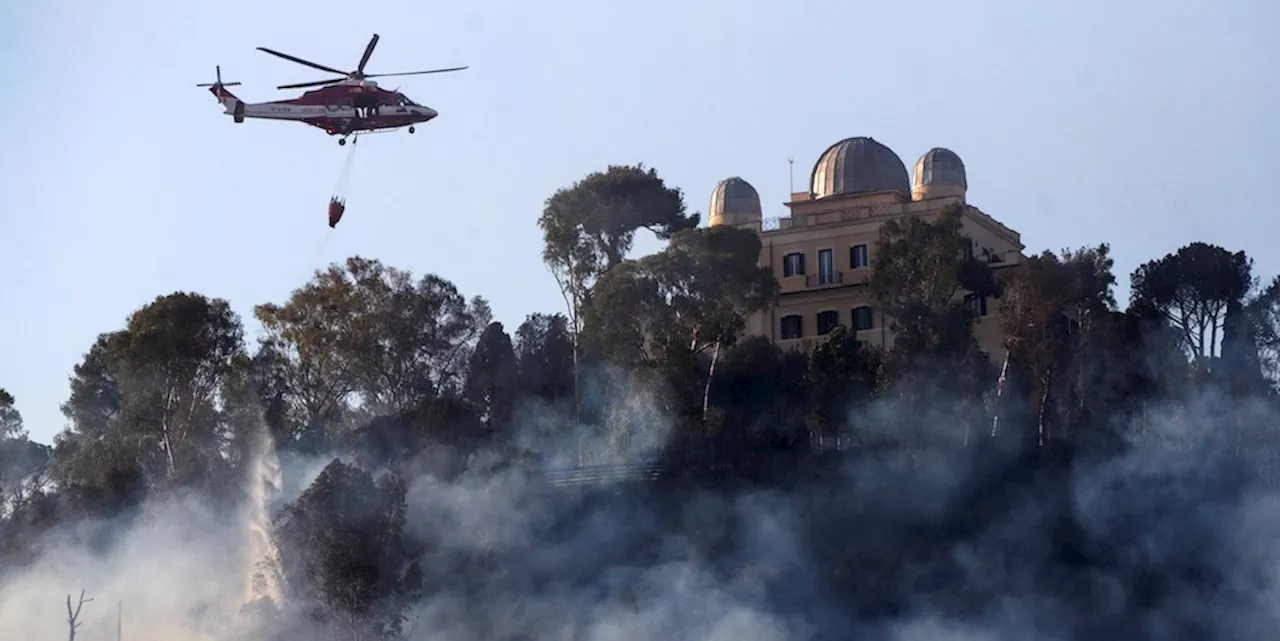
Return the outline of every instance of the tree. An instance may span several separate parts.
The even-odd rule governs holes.
[[[343,272],[336,265],[323,272],[318,272],[311,281],[295,291],[284,305],[268,303],[255,307],[255,316],[262,325],[265,335],[256,361],[273,364],[287,396],[287,416],[294,432],[292,440],[300,438],[303,432],[321,429],[323,425],[338,421],[346,412],[348,399],[359,388],[358,365],[352,358],[355,347],[351,327],[354,318],[364,310],[362,301],[357,298]]]
[[[0,524],[8,517],[21,512],[32,499],[45,490],[51,448],[46,445],[34,442],[28,438],[20,413],[15,406],[15,397],[4,389],[0,387]]]
[[[227,301],[191,293],[179,292],[157,298],[129,316],[124,330],[100,336],[72,379],[72,396],[62,409],[72,423],[58,443],[54,455],[69,464],[95,467],[103,463],[127,466],[127,461],[135,461],[153,481],[184,483],[209,481],[224,468],[223,447],[230,438],[220,411],[222,381],[237,359],[243,357],[243,327]],[[87,482],[98,474],[82,469],[80,479]]]
[[[712,352],[702,396],[702,412],[705,419],[711,386],[722,345],[732,345],[744,329],[746,317],[767,309],[775,303],[778,292],[778,284],[770,268],[758,265],[761,244],[758,235],[753,231],[724,226],[686,230],[675,234],[665,251],[645,259],[656,274],[666,303],[674,313],[674,325],[688,335],[692,354],[697,355],[710,347]]]
[[[751,231],[719,226],[679,231],[663,251],[637,260],[620,263],[602,277],[588,310],[588,322],[593,344],[608,361],[632,367],[661,367],[678,380],[691,378],[680,373],[689,370],[708,349],[712,351],[705,377],[701,375],[701,414],[705,417],[721,345],[731,345],[743,331],[747,315],[767,308],[775,302],[778,286],[769,269],[758,265],[760,242],[757,235]]]
[[[921,316],[925,314],[940,315],[958,304],[957,297],[967,290],[969,297],[994,295],[996,291],[995,281],[988,263],[971,255],[971,242],[963,233],[962,206],[953,204],[943,208],[934,222],[915,217],[891,220],[885,223],[876,246],[876,260],[874,277],[869,284],[872,298],[881,311],[895,325],[894,332],[911,331],[924,320]]]
[[[92,442],[103,440],[119,415],[122,405],[120,387],[113,366],[114,352],[119,341],[119,333],[106,333],[98,336],[80,363],[75,366],[70,381],[70,397],[61,407],[62,414],[68,419],[72,430],[63,434],[78,435]]]
[[[1009,359],[1015,370],[1030,386],[1029,413],[1036,418],[1039,444],[1052,434],[1050,428],[1059,423],[1070,423],[1086,410],[1084,401],[1094,389],[1082,377],[1093,377],[1098,373],[1086,373],[1091,363],[1083,358],[1104,358],[1102,353],[1087,348],[1101,346],[1096,333],[1105,329],[1106,315],[1114,309],[1112,263],[1108,245],[1074,251],[1064,250],[1062,258],[1049,251],[1028,258],[1010,272],[1005,280],[1001,302],[1004,331],[1008,337]],[[1051,416],[1051,407],[1060,399],[1050,396],[1056,388],[1061,390],[1060,412]]]
[[[779,438],[792,438],[803,433],[805,413],[809,392],[806,376],[809,361],[804,353],[794,350],[782,351],[765,336],[750,336],[738,341],[728,350],[712,387],[712,406],[724,413],[725,437],[718,442],[719,449],[737,449]],[[738,437],[734,443],[727,443],[728,437]]]
[[[14,397],[4,388],[0,388],[0,439],[9,439],[24,438],[26,434],[20,412],[16,409]]]
[[[812,432],[820,434],[834,434],[846,425],[846,414],[853,406],[865,404],[877,393],[881,355],[879,351],[862,344],[841,324],[828,333],[825,340],[818,344],[810,354],[805,380],[810,400],[808,423]]]
[[[573,392],[573,341],[568,329],[568,319],[562,314],[547,315],[535,313],[529,315],[517,329],[515,339],[515,350],[517,358],[522,392],[547,401],[554,401],[571,396]]]
[[[999,293],[988,262],[972,257],[971,242],[963,234],[962,205],[945,206],[934,222],[915,217],[889,221],[882,228],[875,252],[875,266],[870,285],[871,298],[894,332],[893,344],[885,358],[885,378],[904,402],[903,419],[925,425],[922,413],[932,408],[926,399],[939,399],[952,405],[943,412],[958,415],[967,435],[976,416],[978,392],[996,377],[987,357],[978,348],[972,329],[975,315],[969,304]]]
[[[68,427],[55,436],[50,474],[62,493],[81,513],[110,515],[141,500],[147,484],[146,473],[143,469],[139,434],[124,418],[124,401],[114,363],[121,332],[100,334],[79,364],[75,366],[70,381],[71,395],[60,407],[68,421]]]
[[[1220,335],[1224,332],[1229,308],[1242,309],[1242,302],[1255,285],[1252,275],[1252,262],[1243,251],[1232,253],[1218,246],[1198,242],[1189,244],[1162,258],[1143,264],[1131,276],[1131,304],[1145,304],[1157,311],[1181,332],[1184,347],[1192,358],[1199,362],[1221,355]]]
[[[367,415],[390,414],[420,406],[448,388],[460,388],[468,351],[490,318],[489,304],[479,297],[468,302],[450,282],[431,274],[414,281],[412,274],[358,256],[320,272],[283,305],[265,304],[254,309],[266,332],[265,347],[270,350],[289,391],[292,420],[302,431],[342,422],[351,410],[351,400],[358,396]]]
[[[1276,276],[1254,299],[1249,302],[1245,310],[1249,318],[1255,341],[1260,370],[1270,380],[1273,387],[1280,382],[1280,276]]]
[[[281,548],[281,555],[289,589],[301,598],[311,591],[322,608],[315,611],[316,618],[337,624],[347,631],[348,638],[360,639],[365,631],[398,627],[403,620],[404,577],[409,565],[404,553],[401,539],[405,521],[405,486],[395,475],[386,475],[377,481],[366,471],[334,459],[296,500],[286,506],[276,520],[275,529]]]
[[[288,386],[288,366],[279,351],[261,345],[255,355],[238,359],[225,379],[223,393],[225,420],[238,427],[232,431],[243,438],[239,441],[245,448],[241,454],[249,455],[261,431],[264,427],[273,444],[298,447],[304,451],[315,451],[316,442],[304,443],[297,439],[317,435],[298,428],[290,404],[290,390]]]
[[[583,337],[581,343],[593,357],[625,368],[652,367],[661,363],[673,330],[673,311],[666,305],[658,275],[651,270],[651,263],[632,260],[621,263],[604,274],[596,285],[589,306],[584,310]]]
[[[470,359],[466,384],[462,397],[479,410],[481,419],[485,421],[491,432],[495,434],[509,426],[513,416],[516,397],[519,387],[519,375],[518,364],[513,346],[501,323],[492,322],[483,332]]]
[[[697,227],[698,214],[686,214],[681,190],[668,187],[652,167],[611,165],[604,172],[593,172],[569,187],[558,190],[547,201],[539,221],[544,237],[543,259],[555,278],[565,299],[574,347],[575,404],[577,408],[577,378],[579,371],[579,341],[583,326],[583,312],[596,279],[606,271],[624,260],[638,229],[645,228],[664,240],[677,231]]]
[[[217,458],[221,437],[217,403],[224,376],[238,357],[243,355],[243,326],[227,301],[182,292],[157,299],[131,316],[118,353],[122,391],[132,418],[142,424],[150,422],[167,460],[169,475],[177,474],[179,462],[184,460],[190,471],[206,466],[210,460]]]
[[[1222,383],[1231,391],[1240,395],[1265,394],[1270,387],[1263,372],[1259,340],[1262,330],[1255,315],[1250,312],[1248,303],[1243,300],[1234,300],[1229,303],[1224,315],[1223,335],[1218,363],[1217,380]]]

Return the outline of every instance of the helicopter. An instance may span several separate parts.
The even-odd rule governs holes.
[[[215,67],[215,82],[198,84],[197,87],[207,87],[237,124],[247,118],[301,122],[321,129],[331,136],[340,136],[339,145],[345,145],[348,137],[367,132],[383,132],[407,127],[410,134],[414,133],[416,124],[427,122],[439,115],[437,111],[412,100],[397,89],[389,91],[381,88],[371,78],[441,73],[465,70],[467,66],[399,73],[365,74],[364,69],[379,39],[376,32],[369,41],[355,71],[345,72],[264,47],[256,48],[274,56],[323,71],[338,74],[342,77],[277,86],[281,90],[321,86],[294,99],[254,103],[246,103],[228,91],[226,87],[241,85],[239,82],[222,82],[220,65]]]

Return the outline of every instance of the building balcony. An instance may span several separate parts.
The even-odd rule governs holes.
[[[819,344],[827,340],[830,333],[812,334],[796,338],[780,338],[774,341],[775,345],[784,351],[795,350],[807,353]],[[876,327],[859,330],[848,330],[856,339],[865,344],[874,345],[880,345],[884,337],[881,328]]]
[[[1013,250],[1000,253],[989,253],[982,256],[993,269],[1016,266],[1021,262],[1022,254],[1018,251]]]
[[[805,275],[805,287],[809,289],[823,287],[830,287],[843,285],[844,279],[844,272],[834,271],[821,272],[814,274]]]
[[[821,337],[805,337],[803,338],[786,338],[775,341],[776,346],[785,352],[790,350],[804,353],[808,353],[814,346],[816,338]]]
[[[843,287],[866,285],[869,281],[871,271],[867,269],[856,269],[858,270],[821,272],[799,276],[790,276],[779,279],[781,294],[789,294]]]

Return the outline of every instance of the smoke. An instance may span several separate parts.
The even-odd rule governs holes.
[[[596,641],[650,638],[685,640],[783,641],[794,638],[803,625],[771,614],[758,584],[747,571],[726,580],[699,541],[671,531],[681,521],[704,533],[715,530],[725,536],[730,520],[764,510],[764,518],[738,523],[736,535],[750,551],[777,558],[779,567],[800,561],[785,512],[762,497],[743,496],[738,506],[701,492],[673,506],[678,514],[665,516],[632,490],[551,490],[534,477],[514,470],[494,475],[466,475],[451,484],[422,478],[409,489],[409,535],[425,544],[424,570],[438,581],[412,613],[413,629],[408,638],[418,641],[501,639],[578,639]]]
[[[522,639],[723,641],[918,640],[1258,638],[1280,626],[1280,559],[1280,499],[1268,477],[1274,415],[1268,403],[1238,401],[1207,392],[1152,404],[1139,420],[1122,428],[1129,445],[1120,455],[963,446],[964,433],[935,394],[930,406],[906,408],[891,398],[856,409],[855,420],[878,438],[895,437],[886,426],[905,413],[926,418],[917,430],[946,447],[814,454],[764,483],[721,478],[559,488],[550,486],[538,471],[520,467],[473,467],[448,480],[427,474],[407,480],[406,541],[426,580],[421,597],[408,606],[405,638],[415,641]],[[129,641],[230,641],[252,638],[300,641],[330,634],[290,607],[267,623],[245,615],[245,605],[265,597],[280,604],[295,592],[281,582],[269,522],[282,504],[297,497],[333,457],[277,456],[275,445],[263,438],[246,475],[246,499],[234,518],[206,506],[199,496],[170,494],[148,502],[135,520],[85,523],[46,536],[39,559],[0,587],[0,638],[61,639],[66,632],[64,595],[88,591],[79,641],[114,640],[117,602],[123,602],[123,638]],[[661,386],[631,380],[620,414],[603,413],[599,425],[574,422],[570,409],[531,404],[520,407],[516,442],[538,444],[546,461],[581,461],[585,443],[620,458],[641,457],[675,430]],[[103,553],[92,543],[106,531],[117,541]],[[1007,422],[1001,430],[1030,428]]]
[[[76,641],[116,640],[117,630],[129,641],[228,641],[245,636],[245,606],[264,597],[279,603],[283,597],[276,548],[270,532],[270,510],[297,495],[297,488],[311,482],[323,466],[316,460],[290,457],[285,467],[264,429],[251,455],[244,505],[231,514],[210,506],[207,498],[191,492],[170,493],[145,503],[137,516],[59,526],[42,539],[38,559],[0,585],[0,639],[63,639],[69,633],[65,597],[70,594],[73,610],[81,589],[91,601],[82,606]],[[286,484],[294,490],[293,496],[280,494]],[[101,541],[111,542],[104,552]]]
[[[0,626],[5,638],[38,639],[61,639],[68,633],[64,595],[78,595],[82,588],[93,601],[83,606],[78,640],[115,639],[118,603],[123,606],[126,639],[212,639],[223,618],[239,607],[243,571],[228,560],[240,557],[238,529],[204,508],[199,497],[189,496],[148,504],[130,527],[108,521],[85,523],[50,534],[43,543],[43,554],[32,566],[0,587]],[[115,535],[118,541],[105,555],[94,550],[90,539],[105,533]]]

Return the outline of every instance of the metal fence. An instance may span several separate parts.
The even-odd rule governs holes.
[[[686,470],[684,466],[667,461],[663,462],[652,461],[639,463],[590,464],[567,468],[542,470],[542,475],[551,486],[562,487],[598,485],[618,483],[651,482],[677,475]],[[882,449],[846,434],[823,436],[811,435],[809,439],[809,451],[820,454],[851,450],[869,450]],[[696,467],[705,470],[732,467],[721,463],[705,463]],[[582,460],[594,460],[593,456],[583,456]]]
[[[668,472],[668,465],[660,463],[640,464],[597,465],[557,470],[548,470],[543,473],[550,485],[558,487],[601,484],[621,482],[642,482],[658,480]]]

